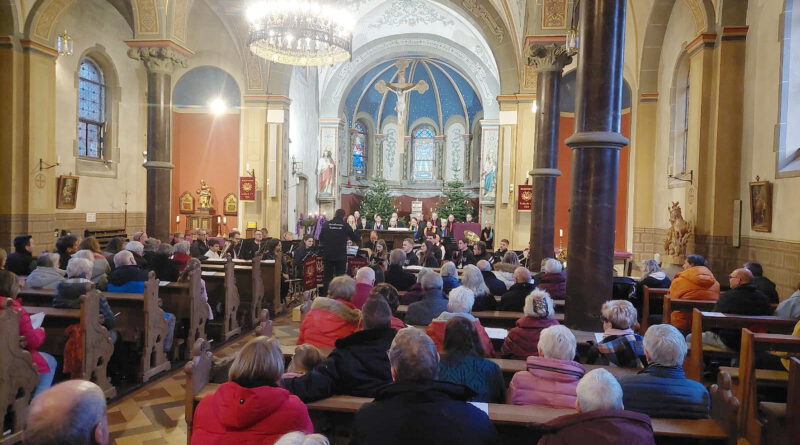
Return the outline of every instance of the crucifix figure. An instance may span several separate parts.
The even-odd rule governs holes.
[[[415,83],[410,83],[406,81],[406,69],[411,64],[411,59],[400,59],[395,63],[398,70],[397,75],[397,82],[389,83],[383,80],[378,81],[375,85],[375,89],[382,94],[389,92],[393,92],[397,97],[397,103],[395,110],[397,113],[397,139],[398,153],[403,154],[405,147],[405,133],[407,122],[407,99],[413,90],[423,94],[430,88],[425,80],[421,80]]]

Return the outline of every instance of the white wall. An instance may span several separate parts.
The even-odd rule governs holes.
[[[289,158],[291,163],[292,157],[303,164],[302,172],[308,178],[307,205],[308,212],[319,212],[315,199],[318,187],[318,181],[316,169],[318,162],[319,133],[318,76],[316,68],[309,68],[295,67],[292,77],[289,96],[291,100],[289,123]],[[288,207],[287,222],[289,231],[294,231],[297,218],[297,176],[291,174],[292,166],[288,164],[285,169],[288,186]]]

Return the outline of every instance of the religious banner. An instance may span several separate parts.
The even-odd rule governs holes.
[[[357,271],[362,267],[366,267],[368,264],[368,260],[363,257],[351,257],[353,258],[348,258],[347,263],[347,269],[348,273],[351,277],[355,278]]]
[[[324,281],[324,262],[321,256],[316,256],[316,281],[317,285],[322,285]]]
[[[317,256],[309,256],[304,260],[303,265],[303,274],[304,290],[310,290],[315,289],[317,285]]]
[[[240,182],[239,191],[240,201],[255,201],[255,197],[256,185],[255,177],[249,176],[247,177],[240,177]]]
[[[533,185],[518,185],[517,210],[520,211],[530,211],[532,208]]]

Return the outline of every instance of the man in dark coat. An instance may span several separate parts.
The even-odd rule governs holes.
[[[499,439],[494,426],[486,414],[466,401],[475,395],[474,391],[465,386],[436,380],[439,358],[433,341],[423,332],[414,328],[407,328],[399,331],[392,344],[389,353],[393,383],[383,387],[376,392],[374,401],[361,407],[355,414],[350,444],[453,444],[471,445],[498,443]]]
[[[13,242],[15,251],[7,256],[5,268],[19,276],[28,276],[35,267],[32,252],[32,235],[23,235],[15,237],[14,242]]]
[[[389,259],[389,264],[384,275],[384,281],[389,284],[393,285],[397,290],[402,292],[407,291],[416,283],[416,279],[413,273],[408,272],[403,269],[403,264],[406,258],[405,253],[400,249],[395,249],[390,252]]]
[[[190,247],[190,253],[191,257],[196,258],[202,258],[209,249],[207,242],[207,231],[203,229],[199,229],[197,233],[197,239],[193,241]]]
[[[407,238],[402,241],[402,249],[406,256],[404,263],[404,266],[415,266],[419,265],[419,260],[416,254],[413,249],[414,243],[412,238]]]
[[[510,287],[502,296],[497,310],[504,311],[509,311],[522,312],[524,307],[526,297],[535,289],[535,285],[531,281],[531,275],[529,270],[524,267],[517,267],[514,272],[514,278],[515,284]]]
[[[324,261],[324,290],[326,290],[329,282],[336,276],[345,275],[347,266],[347,241],[348,239],[357,244],[359,241],[359,237],[348,224],[344,222],[345,212],[343,209],[337,209],[332,220],[326,222],[321,232],[319,240],[322,250],[322,257]]]
[[[779,304],[779,297],[777,292],[775,283],[763,275],[763,269],[760,263],[754,262],[748,262],[743,266],[752,273],[753,277],[751,282],[755,287],[763,292],[768,298],[771,304]]]
[[[466,265],[471,264],[475,264],[475,261],[473,253],[469,248],[468,241],[465,237],[457,241],[457,245],[458,249],[452,253],[452,260],[456,265],[457,268],[462,268]]]
[[[503,281],[498,279],[492,270],[492,265],[486,260],[480,260],[476,265],[481,272],[485,283],[489,290],[492,296],[502,296],[508,291]]]
[[[383,298],[369,298],[362,308],[362,317],[364,329],[336,341],[335,348],[325,360],[305,375],[294,378],[288,378],[283,381],[283,386],[306,403],[329,397],[336,394],[342,394],[365,397],[373,397],[376,390],[391,381],[391,372],[387,352],[397,332],[390,327],[392,313],[390,308]]]
[[[764,316],[773,314],[773,310],[767,296],[752,284],[753,275],[747,268],[741,268],[733,271],[729,277],[730,290],[722,293],[714,308],[714,312],[743,315]],[[736,351],[740,350],[741,334],[741,329],[720,329],[717,334],[725,346]],[[704,333],[704,343],[707,335]]]
[[[443,284],[442,278],[439,274],[433,273],[427,273],[421,277],[421,285],[423,292],[421,299],[410,304],[405,318],[405,322],[410,325],[423,326],[430,324],[433,319],[437,317],[443,312],[447,311],[448,301],[442,290]]]

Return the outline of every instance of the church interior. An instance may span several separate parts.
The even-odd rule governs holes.
[[[37,412],[41,381],[92,380],[104,395],[105,417],[91,433],[94,443],[132,444],[235,443],[251,436],[213,432],[201,401],[228,383],[255,338],[279,342],[288,374],[267,386],[299,396],[308,426],[283,418],[279,423],[308,437],[276,443],[445,443],[407,436],[377,441],[357,426],[362,404],[380,404],[374,393],[342,390],[315,401],[284,380],[298,380],[300,345],[311,344],[326,361],[341,358],[342,338],[367,328],[376,304],[343,297],[346,311],[364,316],[328,345],[309,340],[324,300],[340,301],[341,283],[333,246],[348,236],[347,272],[369,299],[386,301],[400,327],[413,326],[437,342],[440,380],[448,354],[445,330],[431,334],[439,313],[455,312],[453,292],[464,287],[475,300],[465,312],[488,342],[479,355],[503,371],[502,398],[470,398],[487,415],[496,438],[479,443],[547,443],[559,415],[584,415],[573,381],[570,406],[518,402],[512,395],[519,374],[533,373],[532,359],[544,355],[541,344],[521,356],[506,353],[509,341],[540,299],[555,324],[568,326],[579,374],[609,371],[630,410],[627,376],[659,366],[646,332],[680,333],[684,379],[703,386],[704,413],[695,418],[640,414],[652,432],[650,442],[790,444],[800,433],[800,128],[790,124],[800,117],[800,44],[800,0],[72,0],[0,0],[0,258],[16,285],[0,283],[0,406],[4,410],[0,444],[36,443]],[[426,301],[430,275],[456,280],[448,300],[439,279],[443,308],[423,323],[412,323],[415,304]],[[634,342],[634,366],[603,362],[611,332]],[[677,284],[693,270],[709,283],[702,296],[683,296]],[[396,272],[412,278],[406,289],[388,278],[400,250],[406,262]],[[619,327],[606,312],[630,306],[634,323]],[[514,309],[504,309],[505,296],[521,284],[531,285]],[[47,332],[35,343],[22,331],[27,315]],[[34,285],[35,269],[61,274],[51,287]],[[80,278],[79,249],[95,267],[92,277]],[[62,287],[92,280],[66,304]],[[382,282],[391,283],[394,296],[372,296]],[[259,443],[275,443],[281,436],[259,430]],[[478,311],[481,288],[490,292],[490,305]],[[748,288],[751,300],[725,306]],[[764,312],[755,309],[757,297],[770,299]],[[126,267],[139,279],[118,282]],[[479,283],[469,291],[472,269],[479,270]],[[85,313],[109,310],[100,322]],[[552,287],[548,275],[562,276]]]

